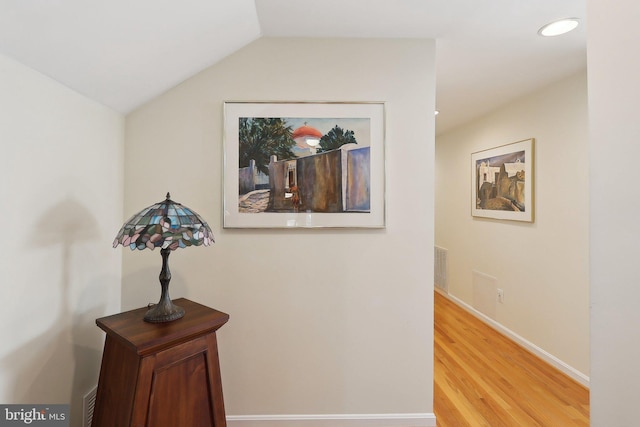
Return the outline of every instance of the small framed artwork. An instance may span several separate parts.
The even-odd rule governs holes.
[[[533,194],[534,188],[533,164],[534,160],[534,138],[517,142],[478,152],[471,154],[471,196],[472,216],[496,219],[533,222],[534,218]]]
[[[224,102],[224,228],[383,228],[385,224],[385,211],[384,104],[379,102]]]

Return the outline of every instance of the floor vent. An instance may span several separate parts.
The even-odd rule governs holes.
[[[95,385],[83,398],[83,422],[82,427],[91,427],[93,415],[95,407],[97,388]]]
[[[434,255],[434,283],[436,288],[448,294],[447,269],[447,249],[435,246]]]

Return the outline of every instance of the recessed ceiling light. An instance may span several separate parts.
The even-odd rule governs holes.
[[[579,24],[579,19],[575,18],[568,18],[555,21],[544,26],[538,30],[538,34],[542,36],[548,37],[555,36],[567,33],[571,31],[576,28]]]
[[[434,114],[437,116],[439,114],[439,110],[435,110]]]

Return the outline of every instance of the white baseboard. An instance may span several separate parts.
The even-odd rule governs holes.
[[[517,343],[521,346],[534,354],[538,357],[556,368],[571,378],[588,388],[590,385],[590,378],[586,375],[549,353],[527,340],[481,312],[477,310],[463,301],[450,294],[448,294],[435,290],[459,306],[482,321]]]
[[[422,414],[347,414],[325,415],[271,415],[227,416],[227,423],[229,427],[436,427],[436,416],[432,413],[426,413]]]

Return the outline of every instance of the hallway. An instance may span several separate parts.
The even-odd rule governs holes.
[[[589,391],[584,387],[511,341],[464,310],[436,291],[435,296],[434,321],[435,326],[434,337],[434,407],[438,427],[518,427],[541,426],[556,427],[589,425]]]

